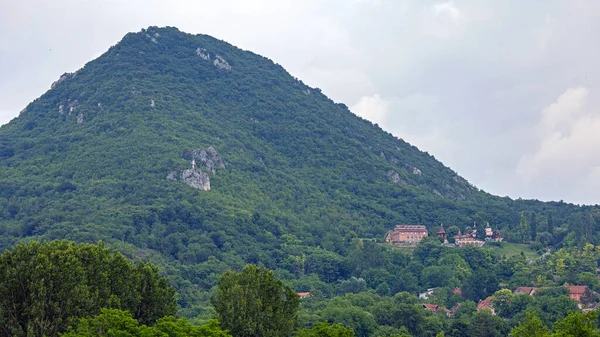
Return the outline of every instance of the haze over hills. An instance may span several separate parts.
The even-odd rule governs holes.
[[[269,59],[235,47],[209,36],[185,34],[174,28],[151,27],[125,36],[122,41],[75,73],[62,75],[48,92],[27,106],[17,118],[0,128],[0,248],[9,248],[20,240],[65,238],[81,242],[105,241],[132,257],[151,260],[162,264],[182,295],[180,305],[190,307],[198,296],[195,286],[208,290],[222,271],[252,262],[297,274],[299,261],[321,254],[334,263],[344,261],[353,238],[382,238],[397,223],[424,224],[432,231],[441,223],[465,228],[468,224],[488,222],[505,231],[508,240],[519,237],[520,212],[553,213],[557,223],[566,225],[557,235],[558,244],[565,237],[570,217],[586,212],[597,213],[596,207],[580,207],[560,202],[547,203],[495,197],[477,189],[433,157],[350,112],[346,106],[332,101],[317,88],[308,87]],[[341,272],[323,277],[329,283],[347,275]],[[303,265],[302,272],[311,272]]]

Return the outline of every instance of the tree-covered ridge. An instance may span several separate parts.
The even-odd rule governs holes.
[[[20,241],[64,239],[87,243],[103,240],[131,258],[154,262],[163,267],[180,294],[179,305],[187,309],[209,301],[206,291],[215,285],[221,273],[254,262],[310,284],[324,283],[330,287],[359,278],[385,265],[390,275],[399,275],[404,260],[377,260],[373,265],[362,262],[358,247],[364,239],[381,240],[396,223],[424,224],[434,231],[440,222],[464,230],[467,225],[489,222],[502,230],[507,241],[539,241],[538,247],[583,246],[584,242],[600,243],[597,208],[495,197],[478,190],[434,158],[351,113],[343,104],[335,104],[317,89],[306,86],[272,61],[205,35],[189,35],[172,28],[153,28],[126,35],[122,41],[75,73],[64,75],[50,90],[26,107],[19,117],[0,129],[0,248],[10,248]],[[190,150],[214,148],[228,165],[209,174],[211,191],[200,191],[165,178],[172,172],[191,168],[189,160],[182,159]],[[417,278],[410,291],[419,291],[433,281]],[[192,309],[183,313],[193,316],[206,310]],[[374,290],[381,282],[372,282],[366,286]],[[403,287],[387,284],[394,293]],[[522,210],[527,222],[522,223]]]

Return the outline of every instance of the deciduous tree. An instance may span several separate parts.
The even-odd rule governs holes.
[[[227,271],[219,278],[216,294],[211,301],[216,311],[217,318],[224,328],[237,337],[276,337],[289,336],[293,329],[298,319],[297,309],[299,305],[299,297],[289,286],[283,285],[281,281],[276,278],[273,271],[253,265],[246,265],[241,272]]]

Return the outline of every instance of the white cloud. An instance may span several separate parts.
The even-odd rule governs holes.
[[[359,101],[349,109],[356,114],[374,123],[382,124],[387,118],[389,111],[390,102],[387,100],[381,98],[380,94],[375,94],[371,96],[365,96],[361,97]]]
[[[438,3],[427,8],[423,16],[422,30],[425,35],[432,36],[442,39],[449,40],[455,39],[463,35],[466,28],[466,23],[463,19],[463,13],[451,0],[446,2]]]
[[[432,6],[432,9],[435,16],[446,16],[450,18],[451,20],[455,21],[459,19],[461,15],[461,11],[456,7],[452,1],[448,1],[448,2],[439,3]]]
[[[589,91],[584,87],[569,88],[553,103],[542,110],[535,132],[538,146],[535,152],[522,156],[517,166],[516,171],[522,182],[531,188],[544,191],[546,195],[550,195],[554,198],[570,197],[571,200],[582,202],[597,202],[596,192],[600,184],[600,151],[600,112],[588,107],[587,103]]]

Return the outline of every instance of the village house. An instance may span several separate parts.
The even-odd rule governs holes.
[[[301,300],[302,299],[309,297],[310,296],[311,296],[310,292],[298,292],[297,294]]]
[[[444,312],[448,317],[452,317],[455,315],[455,311],[454,310],[450,310],[442,306],[440,306],[436,304],[423,304],[423,308],[430,311],[434,313],[440,312]],[[461,307],[459,306],[455,306],[455,308]]]
[[[407,243],[412,244],[420,242],[424,238],[428,236],[428,231],[424,225],[396,225],[393,231],[389,232],[386,238],[386,242],[391,243]]]
[[[569,297],[575,301],[580,309],[587,305],[591,304],[593,295],[590,289],[586,286],[564,286],[568,291]],[[519,287],[512,293],[516,294],[520,294],[524,293],[532,296],[537,291],[545,288],[529,287]]]
[[[569,297],[577,302],[580,309],[585,305],[583,304],[590,304],[592,299],[592,294],[590,289],[586,286],[565,286],[565,288],[567,288],[569,292]]]
[[[427,289],[428,290],[424,292],[419,294],[419,299],[423,299],[425,300],[429,299],[429,296],[431,296],[436,288],[431,288]]]
[[[494,314],[495,316],[495,310],[491,304],[492,298],[492,296],[490,296],[483,300],[480,300],[477,306],[477,311],[486,310],[490,310],[493,316]]]
[[[532,295],[540,288],[532,287],[519,287],[515,289],[514,294],[525,294]]]

